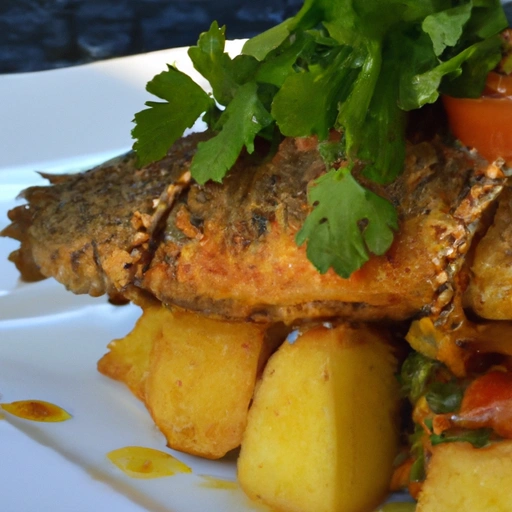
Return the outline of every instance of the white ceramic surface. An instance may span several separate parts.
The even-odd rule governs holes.
[[[104,299],[72,295],[53,280],[30,284],[20,282],[15,267],[7,260],[8,254],[19,245],[13,240],[0,238],[0,402],[40,398],[60,405],[73,415],[73,420],[58,424],[45,424],[16,419],[6,414],[0,422],[0,511],[5,512],[142,512],[245,512],[260,510],[248,501],[240,490],[212,489],[201,474],[235,481],[235,460],[208,461],[181,454],[174,455],[192,467],[194,473],[153,480],[138,480],[127,477],[107,460],[106,452],[130,444],[166,450],[165,442],[142,405],[123,386],[100,375],[96,370],[96,362],[105,352],[109,341],[130,331],[139,313],[135,306],[114,307]],[[185,49],[174,49],[54,71],[0,76],[0,230],[8,223],[6,211],[17,203],[15,196],[28,185],[44,183],[35,171],[60,172],[84,169],[129,149],[132,143],[130,132],[134,113],[142,109],[149,96],[144,89],[146,82],[169,63],[175,63],[202,83],[190,66]],[[242,42],[229,42],[229,52],[238,53]]]
[[[130,479],[108,461],[106,453],[118,447],[137,445],[166,450],[164,437],[155,428],[143,406],[121,385],[102,376],[96,370],[96,361],[105,353],[108,342],[127,333],[133,326],[139,312],[135,306],[114,307],[103,298],[96,299],[71,294],[53,280],[30,284],[20,282],[15,267],[7,260],[8,254],[19,245],[13,240],[0,238],[0,402],[28,399],[43,399],[62,406],[74,416],[70,422],[47,424],[19,420],[4,413],[0,425],[0,511],[5,512],[89,512],[99,510],[114,512],[216,512],[257,510],[239,490],[212,489],[201,474],[235,481],[234,458],[213,462],[181,454],[175,455],[193,468],[193,474],[150,480]],[[0,76],[0,230],[8,223],[6,211],[17,203],[15,196],[26,186],[44,182],[34,170],[53,172],[83,169],[130,148],[133,113],[142,109],[149,96],[144,89],[145,83],[168,63],[175,63],[183,70],[193,74],[184,49],[174,49],[55,71]],[[240,42],[229,42],[229,49],[235,53],[240,49]]]

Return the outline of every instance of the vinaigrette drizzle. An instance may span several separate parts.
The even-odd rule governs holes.
[[[116,466],[126,474],[134,478],[143,478],[147,479],[165,477],[174,475],[178,473],[191,473],[192,469],[168,453],[155,449],[138,446],[128,446],[111,451],[107,454],[107,458]]]
[[[46,422],[61,422],[71,419],[72,417],[66,410],[52,403],[40,400],[22,400],[9,403],[1,403],[0,407],[7,412],[17,417],[31,421]]]

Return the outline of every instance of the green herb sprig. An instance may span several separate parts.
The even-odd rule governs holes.
[[[188,77],[171,65],[147,84],[148,91],[164,101],[146,103],[148,108],[135,115],[134,146],[141,166],[164,157],[168,148],[201,117],[215,135],[207,141],[199,144],[191,166],[192,177],[201,184],[211,180],[220,182],[232,167],[243,149],[252,154],[256,137],[271,138],[284,136],[301,137],[317,135],[320,141],[326,140],[331,130],[343,131],[348,167],[342,170],[327,167],[327,173],[312,185],[309,196],[312,211],[297,235],[297,244],[307,243],[307,256],[321,273],[333,268],[341,277],[348,277],[368,260],[371,254],[382,255],[389,249],[398,226],[397,212],[392,205],[357,182],[351,171],[357,161],[365,178],[379,184],[389,184],[403,171],[407,111],[435,102],[442,91],[456,96],[475,97],[481,93],[487,74],[501,58],[499,32],[508,25],[499,0],[306,0],[295,16],[246,42],[241,55],[231,58],[225,51],[225,29],[214,22],[188,52],[194,66],[210,83],[212,92],[206,93]]]

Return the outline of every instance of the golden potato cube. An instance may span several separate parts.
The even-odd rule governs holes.
[[[162,327],[162,335],[156,339],[151,355],[149,373],[146,383],[146,404],[156,424],[166,437],[171,448],[211,459],[219,458],[240,445],[242,435],[246,425],[248,409],[262,362],[268,357],[265,339],[265,327],[249,323],[218,321],[188,312],[168,312]]]
[[[150,356],[154,341],[161,335],[163,320],[169,315],[161,305],[153,305],[145,307],[133,330],[123,338],[114,340],[108,345],[109,351],[98,361],[98,370],[103,374],[111,378],[125,383],[134,394],[143,401],[145,397],[145,381],[149,370]]]
[[[427,478],[418,498],[417,512],[509,512],[512,507],[512,441],[507,440],[496,443],[484,448],[474,448],[470,443],[456,442],[441,444],[433,447],[433,453],[428,467]]]
[[[398,365],[392,349],[380,335],[367,328],[352,328],[346,324],[333,328],[316,327],[303,334],[293,343],[285,342],[268,361],[250,411],[238,463],[238,477],[244,491],[254,500],[262,502],[278,512],[359,512],[372,510],[387,494],[397,447],[397,415],[399,399],[398,385],[394,375]]]

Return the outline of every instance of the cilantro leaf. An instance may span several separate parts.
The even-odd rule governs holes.
[[[303,6],[296,15],[262,33],[255,36],[247,41],[244,45],[242,52],[244,54],[253,56],[260,61],[264,61],[269,54],[281,46],[290,36],[294,35],[300,29],[306,30],[314,27],[320,23],[324,12],[321,4],[323,0],[305,0]]]
[[[294,23],[292,17],[281,24],[277,25],[262,33],[255,36],[247,41],[243,46],[242,53],[246,55],[250,55],[254,57],[259,61],[263,61],[268,54],[280,46],[289,36]]]
[[[293,40],[283,44],[278,50],[272,52],[259,66],[256,75],[256,80],[261,83],[266,83],[281,87],[288,76],[294,73],[294,69],[299,59],[305,54],[310,53],[315,44],[315,38],[311,35],[307,33],[301,33],[296,35]]]
[[[430,439],[432,446],[435,446],[442,443],[451,442],[469,442],[476,448],[482,448],[488,445],[491,441],[492,433],[493,435],[492,429],[486,428],[479,428],[481,429],[467,430],[461,432],[453,433],[446,431],[440,434],[431,434]]]
[[[426,17],[422,24],[422,28],[431,38],[436,56],[440,56],[444,51],[447,46],[455,46],[459,40],[463,32],[464,24],[470,19],[472,8],[472,3],[467,3],[458,6],[434,13]]]
[[[383,59],[388,60],[388,65],[382,67],[375,85],[375,91],[361,122],[356,111],[355,119],[348,116],[348,108],[358,109],[358,105],[354,102],[347,106],[345,110],[340,110],[340,116],[339,121],[345,123],[347,134],[352,137],[352,151],[357,151],[357,156],[366,164],[362,175],[377,183],[384,184],[392,182],[402,171],[405,158],[405,142],[406,114],[399,106],[396,99],[398,95],[404,41],[400,32],[395,32],[386,42],[382,49]],[[343,122],[342,112],[346,116]]]
[[[423,441],[423,438],[425,434],[423,427],[415,423],[414,427],[414,431],[409,437],[410,452],[414,459],[414,463],[411,467],[409,478],[410,482],[420,482],[424,480],[426,475],[425,468],[426,459],[425,456],[425,449]]]
[[[462,386],[455,381],[449,382],[433,382],[430,386],[425,396],[427,402],[431,410],[436,414],[440,414],[457,411],[459,408],[462,400],[463,394]]]
[[[201,34],[198,40],[197,46],[189,47],[188,54],[192,61],[194,66],[209,82],[213,90],[213,94],[217,101],[223,105],[227,105],[232,98],[237,88],[237,85],[230,71],[231,58],[224,52],[225,44],[225,27],[219,28],[217,22],[213,22],[210,28],[207,32]]]
[[[470,44],[476,40],[483,40],[492,37],[508,27],[508,20],[500,0],[473,0],[473,9],[471,18],[466,25],[462,39],[459,44],[465,45]]]
[[[165,156],[169,148],[177,139],[181,137],[186,129],[192,126],[201,114],[213,107],[212,101],[208,94],[187,75],[168,65],[168,70],[157,75],[148,83],[146,88],[148,92],[166,101],[165,103],[150,101],[145,103],[149,108],[135,114],[135,120],[136,125],[132,131],[133,138],[137,139],[133,146],[137,154],[139,165],[144,166]]]
[[[418,352],[411,352],[403,363],[400,373],[399,379],[401,386],[402,393],[409,398],[411,404],[415,405],[418,400],[425,394],[431,379],[435,374],[435,372],[441,363],[435,360],[429,358]]]
[[[385,253],[392,243],[394,230],[398,227],[396,212],[388,201],[361,186],[346,169],[332,170],[318,178],[309,191],[309,201],[314,207],[295,239],[300,246],[308,239],[307,256],[321,273],[325,273],[331,267],[341,276],[347,278],[368,260],[370,252],[379,255]]]
[[[304,0],[303,6],[295,16],[246,42],[241,55],[232,59],[225,51],[225,29],[214,22],[188,52],[194,66],[211,84],[212,98],[191,81],[187,82],[176,71],[157,77],[149,89],[168,103],[148,102],[149,109],[136,115],[135,148],[142,164],[160,158],[175,139],[201,115],[215,135],[210,141],[200,144],[192,163],[193,175],[201,184],[210,179],[220,181],[236,161],[242,150],[253,151],[255,136],[264,137],[276,143],[281,136],[317,136],[322,142],[333,128],[343,133],[344,154],[349,166],[359,165],[365,178],[379,184],[390,183],[402,172],[405,158],[406,112],[437,100],[441,93],[470,97],[480,95],[487,73],[502,58],[498,33],[508,25],[500,0]],[[323,273],[331,266],[345,277],[365,263],[371,253],[382,254],[391,244],[397,219],[396,213],[388,202],[360,186],[348,171],[329,171],[310,191],[314,208],[297,237],[298,244],[308,240],[308,256]]]
[[[478,97],[483,88],[487,74],[499,61],[500,57],[495,51],[501,45],[498,37],[476,43],[450,59],[423,73],[414,75],[410,72],[403,74],[399,102],[402,109],[411,110],[436,101],[442,91],[455,96]]]
[[[200,184],[210,180],[221,182],[226,173],[234,165],[244,145],[249,153],[254,152],[254,142],[255,136],[272,122],[271,116],[265,109],[258,96],[256,83],[248,83],[239,88],[234,98],[222,114],[219,120],[220,132],[214,137],[205,142],[200,143],[191,165],[191,175]]]
[[[239,55],[233,60],[225,51],[225,27],[219,28],[217,22],[213,22],[209,30],[200,35],[197,45],[189,48],[188,53],[196,70],[200,72],[210,83],[215,99],[222,105],[228,105],[235,95],[237,90],[240,85],[251,79],[258,65],[258,61],[250,56]]]
[[[282,134],[289,136],[305,136],[317,134],[322,141],[327,138],[329,130],[335,123],[337,115],[337,104],[346,98],[348,92],[346,86],[359,71],[354,64],[358,54],[348,46],[342,46],[332,55],[332,65],[325,67],[319,64],[310,66],[308,72],[291,74],[284,82],[281,88],[274,98],[271,112]]]
[[[343,138],[339,141],[330,141],[328,140],[319,142],[318,146],[318,150],[321,157],[327,167],[333,167],[334,163],[343,159],[346,157],[345,148],[345,142]]]
[[[441,83],[440,89],[442,93],[454,96],[474,98],[479,97],[484,87],[487,74],[500,62],[500,56],[497,51],[501,44],[498,36],[484,40],[475,44],[466,49],[461,55],[465,56],[465,61],[461,63],[459,68],[456,73],[446,73]],[[445,64],[449,67],[453,63],[458,64],[457,56],[452,60]]]

